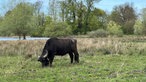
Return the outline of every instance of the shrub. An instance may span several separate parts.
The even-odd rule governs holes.
[[[107,31],[112,35],[122,36],[123,34],[123,32],[120,25],[116,24],[114,21],[110,21],[107,26]]]
[[[139,35],[141,35],[143,32],[143,26],[142,22],[143,21],[137,20],[134,26],[134,34]]]
[[[95,31],[88,32],[89,37],[107,37],[108,36],[108,32],[103,29],[99,29]]]
[[[44,32],[44,36],[50,37],[54,37],[67,36],[71,34],[72,32],[70,25],[68,25],[68,24],[64,22],[60,22],[56,23],[55,22],[51,22],[49,25],[49,27],[48,25]]]

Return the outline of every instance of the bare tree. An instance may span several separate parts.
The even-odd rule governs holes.
[[[111,16],[111,20],[115,21],[117,23],[122,26],[123,32],[126,34],[133,34],[134,30],[133,25],[134,27],[135,21],[137,18],[137,16],[134,9],[132,4],[126,3],[125,4],[117,6],[116,6],[112,12]]]
[[[49,14],[52,18],[55,22],[59,17],[59,13],[60,9],[59,0],[49,0],[49,6],[48,11],[49,9]]]

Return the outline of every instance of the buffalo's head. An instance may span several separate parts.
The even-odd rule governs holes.
[[[49,64],[49,60],[47,56],[48,52],[48,51],[44,49],[41,56],[39,58],[38,56],[38,61],[41,62],[42,66],[43,67],[47,67]]]
[[[41,61],[42,67],[47,67],[49,64],[49,59],[46,57],[40,57],[39,56],[38,60],[40,63]]]

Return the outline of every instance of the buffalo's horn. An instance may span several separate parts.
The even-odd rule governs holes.
[[[46,54],[43,56],[44,58],[47,57],[48,51],[46,49]]]

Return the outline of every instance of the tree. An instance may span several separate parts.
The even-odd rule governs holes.
[[[34,12],[32,4],[23,2],[22,2],[18,4],[17,4],[15,8],[7,15],[5,17],[4,21],[3,26],[7,28],[4,30],[7,30],[14,34],[19,36],[19,39],[22,35],[24,40],[25,38],[26,40],[26,35],[30,33],[31,32],[33,28],[32,29],[30,22],[31,24],[31,19],[33,15],[33,10]]]
[[[60,12],[62,20],[63,21],[65,21],[71,24],[74,24],[76,21],[76,16],[77,8],[77,4],[76,0],[66,0],[64,1],[60,1],[61,12]]]
[[[136,20],[136,22],[134,26],[134,34],[138,35],[142,35],[143,34],[143,30],[144,30],[143,24],[141,20]]]
[[[82,33],[86,34],[87,31],[90,30],[90,24],[91,24],[90,20],[94,21],[96,20],[92,20],[92,18],[91,14],[93,15],[92,11],[94,10],[94,4],[95,2],[99,2],[101,0],[65,0],[60,2],[61,8],[61,14],[62,20],[67,22],[68,24],[72,26],[73,32],[75,34]],[[95,25],[95,22],[94,23]]]
[[[71,34],[72,32],[70,25],[66,24],[68,23],[62,22],[52,22],[48,25],[50,26],[46,26],[49,28],[45,28],[44,35],[45,36],[50,37],[54,37],[67,36]]]
[[[32,28],[33,26],[33,32],[31,32],[31,36],[42,36],[43,32],[45,28],[45,24],[47,16],[44,15],[44,13],[40,13],[37,17],[37,15],[33,15],[32,19],[31,17],[31,22],[30,23]]]
[[[44,13],[41,13],[40,11],[42,7],[43,2],[42,1],[38,1],[34,4],[35,16],[37,17],[36,21],[38,22],[36,23],[38,27],[41,26],[43,26],[44,22]]]
[[[132,4],[126,3],[125,4],[117,6],[114,8],[110,17],[111,20],[122,26],[123,32],[126,34],[133,34],[134,30],[133,25],[134,27],[135,21],[137,18],[137,16],[133,7]]]
[[[60,13],[61,19],[64,23],[65,22],[65,18],[66,8],[66,2],[64,1],[60,1],[60,5],[61,11]]]
[[[60,12],[59,8],[60,10],[59,5],[59,0],[49,0],[49,9],[48,7],[49,13],[49,17],[50,15],[53,21],[57,21],[59,18],[59,10]]]
[[[13,28],[13,32],[16,34],[24,36],[23,37],[23,39],[26,39],[26,35],[30,33],[32,29],[30,26],[31,19],[33,15],[33,8],[31,4],[25,3],[20,3],[20,5],[19,3],[13,11],[13,14],[11,15],[13,15],[17,18],[12,19],[12,21],[16,21],[14,24],[15,27]]]
[[[110,21],[107,25],[107,31],[112,35],[122,36],[123,34],[123,32],[120,25],[116,24],[114,21]]]
[[[85,29],[84,33],[86,34],[88,29],[89,29],[89,17],[92,10],[93,7],[94,9],[94,4],[95,2],[99,2],[101,0],[85,0],[85,3],[87,4],[85,4],[87,8],[87,11],[85,17]]]
[[[33,4],[34,10],[34,14],[32,18],[32,23],[31,23],[33,28],[34,28],[33,32],[31,32],[31,36],[42,36],[44,29],[45,20],[45,16],[43,12],[41,12],[43,2],[42,1],[38,1]]]
[[[89,21],[89,31],[100,29],[106,29],[106,24],[107,26],[106,22],[107,24],[107,16],[105,12],[105,11],[102,10],[97,8],[94,8],[94,10],[92,10],[90,15],[89,18],[90,18]]]
[[[143,28],[143,33],[146,34],[146,9],[145,7],[142,11],[142,18],[141,16],[142,20]]]
[[[7,0],[9,1],[5,0],[4,0],[2,4],[1,3],[1,8],[0,8],[2,12],[0,13],[3,15],[9,11],[13,10],[16,6],[18,3],[22,2],[22,0]]]
[[[78,2],[76,2],[76,5],[74,6],[77,6],[73,8],[76,8],[76,11],[73,12],[77,14],[73,14],[77,16],[73,16],[74,18],[74,22],[73,23],[74,25],[72,29],[73,29],[73,33],[76,34],[80,33],[81,35],[84,31],[84,21],[86,10],[86,6],[84,5],[82,0]],[[76,17],[76,18],[75,19],[75,17]]]

